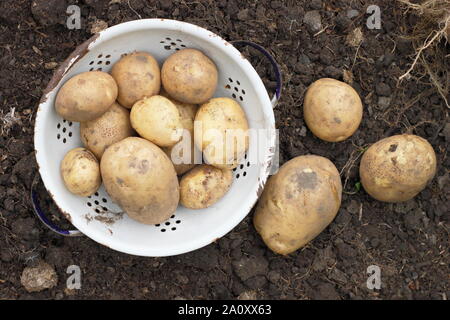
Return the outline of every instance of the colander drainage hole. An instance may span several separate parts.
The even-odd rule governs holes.
[[[167,230],[165,229],[161,229],[161,232],[165,232]]]
[[[92,205],[92,203],[91,202],[87,202],[87,204],[90,208]]]
[[[180,224],[181,222],[182,221],[178,220],[177,219],[176,224]]]

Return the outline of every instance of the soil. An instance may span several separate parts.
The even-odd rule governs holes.
[[[279,1],[197,0],[65,1],[81,7],[82,30],[68,30],[57,15],[62,9],[57,5],[43,5],[41,0],[32,11],[30,0],[17,0],[0,3],[0,213],[0,299],[231,299],[247,297],[274,299],[445,299],[450,296],[449,275],[449,159],[447,155],[450,139],[448,110],[426,77],[417,76],[398,84],[396,79],[408,69],[414,53],[410,43],[401,37],[414,22],[394,1],[294,0]],[[77,46],[90,37],[91,26],[106,24],[110,26],[130,20],[155,17],[182,20],[202,26],[229,40],[246,39],[266,46],[280,64],[284,78],[283,96],[275,111],[277,126],[280,130],[281,163],[299,155],[316,154],[330,158],[341,172],[345,188],[341,208],[334,222],[306,247],[286,257],[274,254],[266,248],[251,224],[252,211],[235,229],[215,243],[196,251],[178,256],[161,258],[142,258],[115,252],[85,237],[65,238],[52,233],[41,224],[33,213],[29,198],[30,184],[37,171],[33,148],[34,117],[41,96],[54,70]],[[374,200],[358,187],[358,165],[362,149],[382,138],[403,132],[412,132],[427,139],[435,149],[438,161],[437,175],[431,184],[413,200],[399,204],[386,204]],[[365,108],[363,121],[358,131],[348,140],[338,143],[326,143],[316,138],[306,129],[302,114],[302,102],[306,87],[321,76],[350,81],[362,98]],[[56,288],[28,294],[19,279],[24,268],[43,259],[55,268],[59,279]],[[72,264],[80,266],[82,273],[82,290],[66,290],[67,267]],[[366,8],[371,4],[379,4],[382,14],[382,30],[368,30]],[[274,78],[269,67],[257,57],[252,62],[270,91],[274,88]],[[367,288],[368,267],[372,265],[380,266],[382,288],[373,290]],[[357,47],[349,44],[358,43],[356,27],[362,31],[362,42]],[[321,29],[317,32],[317,16],[321,17]],[[304,24],[304,14],[314,9],[319,12],[308,14]]]

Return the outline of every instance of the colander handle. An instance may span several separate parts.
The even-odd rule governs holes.
[[[282,88],[282,75],[281,70],[278,64],[273,56],[263,47],[253,42],[244,40],[235,40],[237,41],[232,41],[230,42],[234,45],[243,45],[250,46],[261,52],[268,59],[272,65],[274,70],[277,84],[276,89],[275,95],[273,97],[271,101],[273,108],[275,108],[281,96]]]
[[[36,174],[33,180],[31,188],[31,192],[30,196],[32,205],[34,210],[34,212],[41,222],[48,228],[59,235],[72,237],[76,236],[80,236],[83,234],[77,230],[65,230],[60,228],[50,221],[50,219],[46,216],[44,212],[40,206],[38,200],[38,195],[36,189],[37,184],[40,177],[39,174]]]

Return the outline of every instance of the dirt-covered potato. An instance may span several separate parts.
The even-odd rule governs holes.
[[[361,100],[357,92],[349,85],[334,79],[326,78],[318,80],[311,84],[306,93],[303,105],[305,122],[314,135],[323,140],[330,142],[337,142],[345,140],[355,132],[359,126],[362,119],[363,108]]]
[[[130,119],[130,113],[127,109],[122,107],[118,103],[114,103],[102,116],[93,120],[84,122],[80,124],[80,133],[81,139],[85,147],[88,149],[100,160],[106,148],[113,144],[133,135],[134,131],[131,126]]]
[[[101,160],[100,167],[106,191],[112,199],[116,203],[133,219],[144,224],[158,224],[168,219],[177,208],[179,200],[179,186],[176,173],[170,160],[160,148],[148,140],[136,137],[129,137],[112,145],[106,149]]]
[[[183,133],[183,126],[180,113],[175,105],[168,99],[159,95],[158,95],[140,100],[134,104],[130,114],[131,124],[140,136],[156,144],[161,147],[167,147],[172,146],[178,142],[181,138]]]
[[[172,161],[178,175],[181,175],[193,168],[195,166],[194,161],[194,154],[195,150],[194,141],[194,121],[199,105],[183,103],[170,98],[166,92],[161,92],[161,94],[169,99],[177,108],[180,114],[183,129],[187,130],[180,141],[173,146],[163,148],[163,149]],[[190,150],[190,158],[188,154],[184,160],[184,150]]]
[[[196,125],[199,126],[194,133],[196,147],[202,151],[207,163],[219,168],[226,168],[233,169],[239,164],[249,147],[249,140],[248,123],[245,113],[239,104],[235,100],[228,98],[215,98],[210,100],[199,108],[195,118]]]
[[[434,150],[427,140],[415,135],[404,134],[389,137],[381,140],[372,145],[364,154],[361,160],[359,171],[362,185],[367,193],[379,201],[392,202],[399,202],[406,201],[414,197],[425,188],[428,183],[432,180],[436,172],[436,156]]]
[[[212,97],[216,90],[218,79],[218,73],[217,68],[213,61],[200,51],[195,49],[184,49],[178,51],[170,56],[163,64],[161,72],[161,79],[164,88],[172,98],[185,103],[198,104],[204,103]]]
[[[118,94],[118,89],[115,80],[107,73],[99,71],[92,71],[78,74],[67,81],[60,89],[56,97],[55,108],[58,114],[65,119],[70,121],[81,122],[92,120],[99,117],[108,110],[111,105],[115,102]]]
[[[208,165],[203,164],[196,167],[187,173],[181,178],[180,185],[180,202],[184,207],[192,209],[201,209],[209,207],[218,201],[227,193],[231,186],[233,178],[232,170],[226,169],[221,169]]]
[[[160,68],[157,61],[149,54],[145,52],[135,52],[122,57],[113,67],[111,73],[112,77],[116,80],[118,87],[118,102],[123,106],[130,109],[138,101],[145,97],[149,97],[158,94],[160,90],[161,82]]]
[[[99,188],[102,182],[99,164],[95,156],[88,150],[84,148],[76,148],[69,151],[62,160],[60,168],[62,178],[66,187],[72,193],[84,197],[94,194]]]
[[[331,161],[323,157],[312,155],[307,155],[294,158],[284,164],[277,174],[269,178],[256,209],[253,221],[256,229],[267,246],[274,252],[285,255],[293,252],[302,247],[322,232],[332,221],[338,212],[341,202],[342,187],[339,173]]]

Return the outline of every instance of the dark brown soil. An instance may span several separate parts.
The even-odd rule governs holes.
[[[398,85],[397,78],[407,70],[413,53],[409,42],[400,37],[413,21],[392,0],[363,1],[325,0],[247,1],[229,0],[209,1],[133,0],[110,4],[110,0],[68,0],[66,4],[79,4],[82,14],[82,30],[68,30],[57,16],[61,8],[50,1],[31,10],[31,0],[0,2],[0,299],[25,299],[32,298],[55,299],[151,299],[198,298],[203,299],[236,298],[246,292],[255,291],[258,298],[279,299],[446,299],[450,296],[449,275],[449,159],[447,155],[450,139],[448,111],[425,77],[411,79]],[[140,18],[171,18],[198,24],[229,40],[246,39],[259,43],[271,51],[282,66],[285,81],[282,99],[275,112],[280,135],[282,163],[295,156],[311,153],[329,157],[342,172],[342,180],[347,182],[341,208],[335,221],[318,237],[303,249],[286,257],[276,255],[266,248],[251,224],[252,213],[230,233],[215,243],[194,252],[169,258],[141,258],[115,252],[86,238],[63,238],[47,230],[34,215],[28,198],[31,181],[36,172],[33,150],[33,125],[39,99],[53,72],[50,62],[61,63],[77,46],[90,37],[90,25],[100,18],[111,25]],[[413,200],[400,204],[386,204],[373,200],[362,190],[357,190],[359,157],[362,149],[382,138],[408,130],[427,139],[435,149],[438,161],[438,171],[431,185]],[[322,142],[306,130],[302,115],[302,102],[305,89],[314,80],[325,76],[343,80],[344,70],[352,72],[354,88],[361,94],[365,107],[364,119],[357,133],[345,142],[333,144]],[[28,294],[19,282],[22,269],[40,259],[54,265],[59,277],[58,287],[38,293]],[[66,290],[66,268],[71,264],[80,265],[82,272],[82,289],[75,291]],[[303,22],[304,14],[311,10],[319,10],[325,30],[314,36]],[[382,30],[368,30],[366,8],[373,3],[380,5],[382,12]],[[381,268],[382,289],[370,290],[366,287],[367,267],[374,264]],[[274,83],[268,67],[257,59],[252,61],[268,87],[273,88]],[[358,49],[347,44],[346,38],[357,26],[363,31],[363,41]],[[359,10],[355,17],[347,18],[348,9]]]

